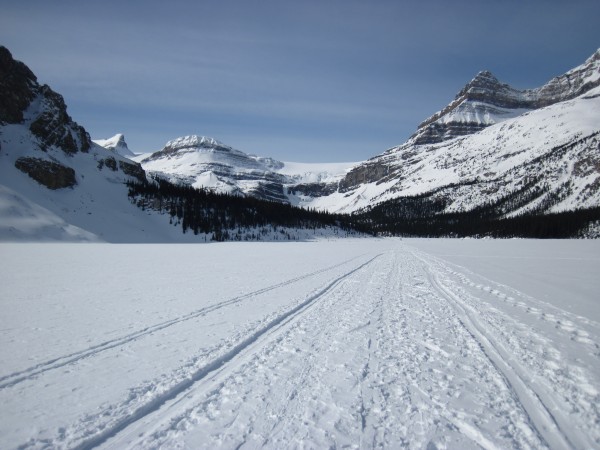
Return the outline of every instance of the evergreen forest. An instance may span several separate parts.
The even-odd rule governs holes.
[[[445,202],[426,195],[393,199],[351,214],[334,214],[296,207],[278,202],[213,192],[209,190],[174,184],[158,177],[151,181],[145,182],[132,181],[127,183],[130,200],[140,208],[156,211],[168,215],[171,224],[181,227],[182,232],[203,236],[205,240],[223,241],[236,240],[265,240],[267,234],[279,233],[277,239],[298,239],[297,230],[330,230],[339,236],[367,235],[380,236],[429,237],[568,238],[585,237],[592,224],[600,224],[600,208],[583,209],[569,212],[546,213],[541,210],[506,218],[506,211],[519,204],[522,196],[537,195],[530,192],[522,192],[501,202],[461,213],[445,213]]]

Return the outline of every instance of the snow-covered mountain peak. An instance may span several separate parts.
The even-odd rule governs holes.
[[[547,106],[557,102],[572,99],[581,95],[600,85],[600,49],[599,49],[581,65],[570,70],[563,75],[554,78],[540,88],[530,91],[535,98],[537,107]]]
[[[163,149],[149,155],[139,155],[133,159],[139,161],[146,170],[154,174],[168,178],[172,182],[207,188],[215,191],[241,195],[250,195],[266,199],[280,201],[287,201],[283,188],[285,177],[275,172],[283,167],[283,163],[274,159],[247,154],[222,143],[214,138],[198,135],[191,135],[181,137],[168,141]]]
[[[170,149],[174,151],[182,149],[199,148],[221,150],[232,150],[232,148],[213,138],[204,136],[194,135],[179,137],[169,141],[165,145],[164,150]]]
[[[128,147],[124,135],[119,133],[110,138],[106,139],[95,139],[92,141],[101,146],[110,150],[114,151],[122,156],[131,157],[135,155]]]
[[[421,123],[409,142],[417,145],[438,143],[450,140],[460,136],[471,135],[489,126],[520,115],[528,111],[544,107],[563,101],[573,99],[600,85],[600,48],[581,65],[574,68],[562,75],[552,79],[543,86],[535,89],[519,90],[501,82],[489,71],[481,71],[459,91],[454,100],[440,111],[434,114]]]
[[[476,101],[488,103],[498,107],[511,108],[519,107],[523,100],[523,96],[521,92],[504,83],[501,83],[490,71],[486,70],[478,73],[457,95],[451,105],[456,102],[461,103],[467,101]]]

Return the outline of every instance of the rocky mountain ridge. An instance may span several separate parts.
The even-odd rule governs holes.
[[[63,240],[101,240],[105,237],[118,240],[118,234],[124,233],[125,224],[114,218],[134,214],[136,209],[127,199],[127,189],[124,184],[127,180],[146,180],[145,173],[139,164],[92,142],[87,131],[70,117],[63,97],[46,85],[41,85],[36,77],[26,65],[14,59],[8,49],[0,46],[0,208],[1,212],[0,235],[16,239],[29,239],[41,234]],[[136,224],[143,229],[142,217]]]
[[[592,97],[600,84],[600,49],[581,65],[535,89],[517,90],[501,82],[488,71],[480,72],[462,89],[448,106],[424,121],[408,141],[364,162],[351,165],[334,176],[326,176],[317,180],[290,174],[280,168],[286,163],[248,155],[210,138],[195,136],[183,137],[170,142],[161,151],[137,160],[150,172],[165,174],[172,181],[242,195],[247,195],[335,212],[352,212],[396,197],[421,195],[454,200],[445,202],[447,211],[469,210],[487,202],[500,201],[500,197],[510,195],[533,179],[524,169],[534,167],[545,176],[535,176],[537,189],[549,192],[546,196],[562,197],[562,201],[551,205],[540,200],[518,208],[540,209],[544,203],[549,211],[556,209],[571,209],[599,204],[598,193],[591,188],[583,190],[571,185],[580,183],[581,172],[574,169],[595,158],[594,136],[598,129],[598,106]],[[554,154],[556,148],[569,149],[559,163]],[[559,188],[557,178],[573,177],[573,181],[563,180]],[[545,156],[547,165],[540,165],[539,160]],[[508,160],[514,167],[504,169]]]
[[[60,237],[134,242],[152,240],[160,233],[160,241],[180,241],[173,229],[165,230],[161,209],[143,200],[141,213],[127,199],[124,183],[136,179],[145,183],[147,173],[179,184],[332,212],[359,212],[364,224],[370,224],[369,210],[393,209],[404,214],[478,214],[498,218],[600,207],[600,51],[595,52],[585,63],[537,89],[519,91],[499,82],[490,72],[481,72],[462,89],[450,105],[424,122],[410,140],[362,163],[329,165],[290,163],[244,153],[214,139],[198,135],[183,136],[168,142],[159,152],[132,156],[122,133],[108,139],[92,141],[86,131],[69,117],[63,97],[39,83],[33,73],[0,46],[0,209],[4,220],[0,224],[0,236],[35,236],[36,228],[27,232],[23,217],[37,217],[27,223],[47,223]],[[143,237],[148,231],[154,238]]]
[[[163,177],[174,183],[206,188],[214,191],[286,203],[295,203],[296,194],[317,191],[323,196],[323,190],[319,187],[344,176],[344,164],[341,171],[336,166],[332,174],[331,168],[305,164],[300,167],[289,168],[295,163],[286,163],[270,158],[248,154],[233,148],[213,138],[195,135],[181,137],[167,142],[162,150],[149,154],[137,155],[133,159],[139,162],[150,175]]]
[[[501,197],[532,183],[545,195],[563,199],[541,211],[566,210],[600,205],[598,170],[583,175],[574,168],[590,163],[594,168],[599,159],[596,137],[600,127],[600,105],[598,98],[600,87],[600,49],[583,64],[552,80],[538,89],[519,91],[499,82],[488,72],[481,72],[459,93],[451,104],[425,121],[407,142],[355,166],[339,183],[337,192],[329,197],[307,201],[309,205],[337,211],[352,211],[394,198],[418,195],[444,200],[447,211],[469,210],[490,202],[499,201]],[[526,204],[506,213],[529,210],[540,210],[541,202]],[[559,165],[556,154],[558,148],[565,152]],[[529,173],[536,160],[536,173]]]
[[[532,110],[575,98],[600,85],[600,48],[581,65],[560,76],[554,78],[541,87],[535,89],[519,90],[501,82],[489,71],[480,72],[461,90],[450,104],[421,123],[409,141],[416,145],[439,143],[457,137],[472,134],[486,127]]]

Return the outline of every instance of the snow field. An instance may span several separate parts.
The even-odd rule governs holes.
[[[487,261],[509,269],[511,260],[480,252],[479,265],[464,257],[491,247],[484,241],[361,239],[298,243],[232,243],[199,246],[165,245],[0,245],[0,297],[5,313],[0,319],[0,447],[5,448],[314,448],[333,447],[368,448],[590,448],[600,446],[600,372],[599,323],[584,311],[597,307],[596,297],[580,297],[576,312],[562,308],[560,298],[542,298],[536,284],[513,287],[509,270],[499,270],[501,283],[485,271]],[[549,248],[562,248],[561,258],[546,259],[547,266],[559,264],[568,275],[580,259],[566,257],[568,246],[548,240]],[[538,251],[536,241],[519,241],[520,254]],[[600,260],[591,258],[585,262],[598,270]],[[511,248],[515,241],[493,241]],[[571,278],[559,282],[566,290]]]

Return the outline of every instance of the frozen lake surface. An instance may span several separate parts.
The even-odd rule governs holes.
[[[298,243],[230,243],[199,245],[0,244],[0,449],[78,448],[374,448],[600,448],[600,276],[600,241],[354,239]]]

